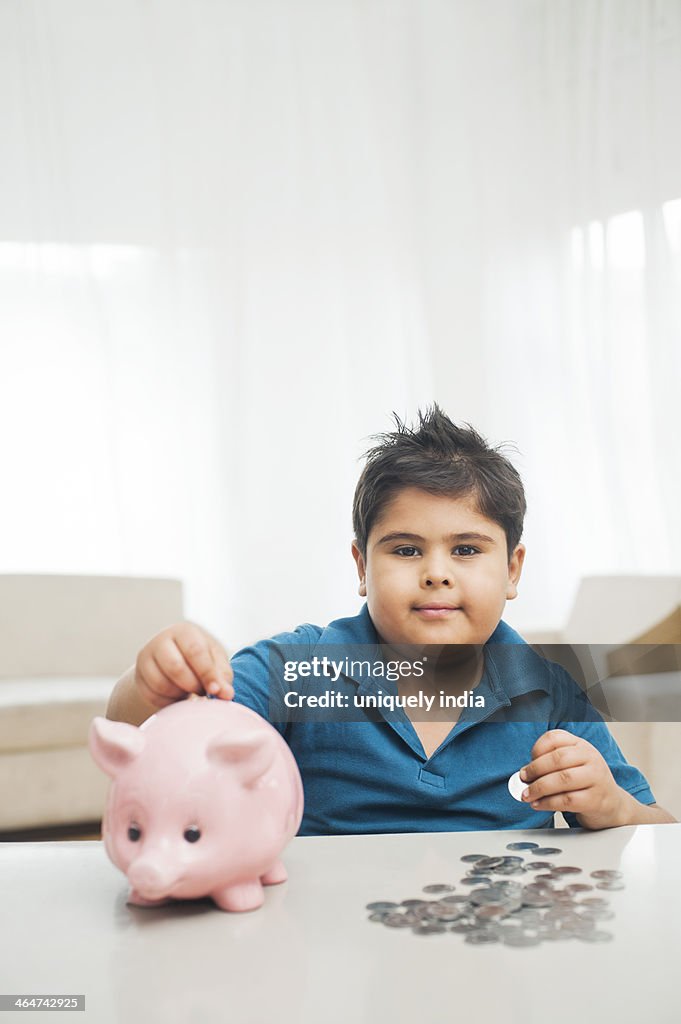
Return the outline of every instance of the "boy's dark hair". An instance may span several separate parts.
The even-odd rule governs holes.
[[[356,541],[364,559],[371,528],[397,493],[409,486],[433,494],[454,497],[473,496],[481,514],[500,525],[506,533],[508,561],[521,538],[526,505],[523,484],[517,471],[500,451],[503,445],[492,448],[469,424],[459,427],[434,403],[423,412],[418,410],[419,424],[417,429],[408,428],[393,411],[397,431],[371,436],[381,443],[365,452],[367,462],[359,478],[353,502],[353,524]]]

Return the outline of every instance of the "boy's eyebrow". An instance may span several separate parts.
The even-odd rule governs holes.
[[[451,534],[442,539],[449,541],[474,541],[495,543],[493,538],[483,534],[475,532],[463,532],[465,533]],[[405,532],[393,532],[384,536],[377,541],[377,545],[388,543],[397,540],[411,540],[424,542],[425,538],[416,534]]]

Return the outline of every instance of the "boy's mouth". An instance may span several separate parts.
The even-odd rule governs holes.
[[[454,606],[446,604],[433,602],[425,605],[414,606],[413,610],[418,613],[421,617],[429,619],[445,618],[462,609],[458,606]]]

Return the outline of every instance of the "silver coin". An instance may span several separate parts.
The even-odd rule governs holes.
[[[460,880],[461,884],[470,885],[482,885],[486,883],[492,885],[492,878],[485,876],[466,876]]]
[[[484,858],[487,855],[477,854],[468,854],[461,857],[460,859],[462,862],[471,863]]]
[[[433,883],[423,886],[422,892],[433,894],[438,894],[442,893],[453,892],[455,888],[454,885],[442,883]]]
[[[506,845],[506,849],[513,850],[536,850],[540,848],[540,844],[533,842],[514,842]]]
[[[497,887],[489,886],[491,887],[474,890],[470,893],[470,902],[476,905],[484,905],[503,902],[509,898],[505,892]]]
[[[497,888],[510,891],[521,891],[524,885],[519,881],[507,879],[500,879],[495,881],[494,885]]]
[[[503,857],[504,864],[524,864],[524,859],[522,856],[514,855],[507,855]]]
[[[581,920],[579,916],[571,907],[555,905],[546,911],[544,918],[545,921],[556,922],[561,922],[561,926],[570,923],[577,923]]]
[[[594,918],[584,917],[579,914],[579,920],[571,922],[570,927],[574,934],[580,934],[586,931],[594,930],[596,923],[596,919]]]
[[[552,900],[554,899],[555,890],[549,886],[545,886],[534,883],[529,886],[525,886],[522,890],[522,897],[528,896],[545,898]]]
[[[469,895],[459,894],[443,896],[439,902],[443,904],[469,906]]]
[[[592,907],[586,907],[581,910],[581,914],[585,919],[602,920],[610,920],[615,917],[615,913],[608,908]]]
[[[571,895],[578,894],[588,891],[593,891],[593,886],[585,883],[574,883],[564,887],[563,892],[568,893]]]
[[[525,947],[534,946],[540,944],[541,940],[540,936],[536,933],[528,932],[521,929],[510,929],[502,934],[502,940],[505,945],[516,947]]]
[[[398,908],[399,904],[389,901],[376,901],[366,905],[366,910],[378,912],[394,910]]]
[[[431,934],[444,933],[447,929],[445,925],[434,922],[432,923],[424,923],[416,925],[412,928],[412,932],[417,935],[426,935]]]
[[[526,869],[520,865],[505,865],[496,869],[495,868],[495,873],[505,876],[521,875],[526,873]]]
[[[482,905],[475,908],[475,917],[479,920],[488,920],[505,917],[509,912],[508,906],[498,903]]]
[[[470,931],[466,936],[464,941],[471,944],[487,944],[494,943],[499,941],[497,934],[490,930],[477,930],[473,931]]]
[[[546,896],[526,894],[522,898],[522,905],[533,908],[548,908],[554,905],[553,898]]]
[[[607,899],[599,897],[588,897],[581,900],[579,905],[584,906],[599,907],[604,908],[609,906],[609,902]]]
[[[525,863],[525,868],[533,871],[536,870],[549,870],[554,868],[553,863],[546,861],[534,861]]]
[[[578,936],[580,940],[594,943],[599,942],[605,942],[609,941],[613,938],[613,934],[609,932],[600,930],[595,930],[591,931],[586,931]]]
[[[608,891],[619,891],[625,889],[626,887],[624,883],[618,880],[604,880],[596,884],[597,889]]]
[[[563,853],[562,849],[550,847],[539,847],[534,850],[534,855],[541,857],[557,855]]]
[[[577,939],[582,935],[585,935],[589,932],[594,931],[594,921],[587,921],[573,922],[569,921],[563,926],[562,930],[566,938]]]
[[[479,923],[471,921],[461,921],[450,926],[450,931],[460,934],[468,934],[475,931],[480,931],[480,927]]]
[[[578,867],[572,866],[558,866],[552,869],[552,873],[559,876],[562,875],[582,873],[582,869]]]
[[[414,907],[425,906],[430,905],[430,901],[428,901],[418,898],[411,898],[402,900],[400,906],[405,907]]]
[[[593,878],[609,880],[616,880],[621,879],[624,877],[622,872],[614,870],[599,869],[590,873]]]
[[[407,915],[400,913],[387,913],[383,921],[386,926],[399,928],[410,927],[411,923]]]
[[[412,924],[433,923],[439,923],[439,919],[431,916],[429,909],[423,908],[416,908],[409,914],[412,919]]]
[[[542,939],[550,941],[556,941],[567,940],[573,936],[569,928],[563,927],[560,921],[555,921],[542,926],[539,932]]]
[[[510,794],[517,802],[522,802],[522,794],[529,784],[520,778],[520,771],[516,771],[509,779],[507,785]]]
[[[513,912],[513,917],[519,921],[522,925],[526,927],[531,925],[535,925],[540,923],[542,919],[539,909],[522,906],[522,907]]]
[[[542,908],[546,906],[554,906],[555,902],[553,894],[549,892],[535,893],[537,892],[524,892],[519,898],[522,906],[526,906],[535,908]]]
[[[552,895],[555,902],[560,905],[575,905],[576,901],[574,896],[564,891],[558,890],[553,893]]]
[[[518,886],[517,882],[514,884],[510,884],[506,881],[494,882],[492,886],[482,886],[478,889],[471,889],[468,895],[468,899],[473,899],[473,895],[477,893],[483,893],[486,900],[492,895],[501,896],[506,896],[509,892],[513,892],[517,891],[522,892],[522,886]]]
[[[368,920],[372,922],[384,922],[386,916],[388,912],[373,912],[369,915]]]
[[[504,856],[499,857],[482,857],[476,864],[476,868],[486,868],[491,870],[504,864]]]
[[[423,915],[426,919],[441,920],[453,922],[464,916],[464,911],[452,905],[440,904],[434,904],[424,910]]]

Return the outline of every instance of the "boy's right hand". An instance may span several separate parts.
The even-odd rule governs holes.
[[[146,702],[157,709],[184,698],[190,693],[203,694],[209,693],[228,700],[233,698],[234,690],[232,685],[233,673],[227,653],[219,642],[199,626],[189,622],[181,622],[165,629],[152,638],[140,651],[136,660],[134,680],[139,693]]]

